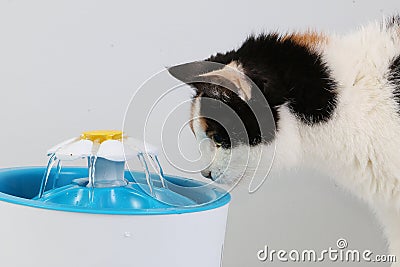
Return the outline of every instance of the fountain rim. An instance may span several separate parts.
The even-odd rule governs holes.
[[[71,206],[60,204],[48,203],[11,195],[6,193],[0,192],[0,201],[23,206],[48,210],[77,213],[112,215],[139,215],[143,216],[154,215],[172,215],[194,213],[217,209],[230,203],[231,197],[230,193],[220,188],[216,187],[222,196],[213,201],[195,206],[185,207],[180,207],[172,206],[169,208],[143,209],[95,209]],[[41,170],[45,171],[46,167],[44,166],[32,166],[28,167],[18,167],[0,168],[0,176],[8,172],[13,172],[18,171],[22,173],[24,172]],[[177,180],[194,185],[200,185],[205,183],[188,178],[171,175],[165,175],[166,179]],[[88,169],[84,167],[64,167],[63,169],[70,171],[78,171]]]

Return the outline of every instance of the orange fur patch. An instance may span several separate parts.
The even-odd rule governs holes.
[[[194,131],[193,124],[193,120],[195,119],[199,121],[199,124],[200,126],[203,130],[205,132],[207,128],[207,124],[205,119],[202,117],[193,118],[194,114],[195,104],[194,104],[196,100],[200,97],[201,97],[201,95],[194,98],[193,97],[191,108],[191,118],[189,122],[189,125],[193,133],[195,133]]]
[[[195,108],[194,105],[195,99],[197,99],[197,97],[193,99],[192,102],[191,107],[190,118],[189,125],[193,133],[194,133],[193,123],[194,109]]]
[[[281,38],[282,41],[286,41],[289,40],[301,46],[307,47],[311,49],[313,49],[320,45],[328,42],[328,38],[324,34],[312,31],[306,31],[308,32],[300,33],[293,33],[286,35]]]
[[[200,126],[203,130],[205,133],[207,129],[207,123],[205,118],[201,117],[199,118],[198,118]]]

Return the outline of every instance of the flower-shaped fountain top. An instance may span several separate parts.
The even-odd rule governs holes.
[[[55,154],[55,157],[61,160],[75,160],[81,158],[94,156],[114,161],[125,161],[137,156],[138,154],[142,153],[152,155],[157,155],[157,149],[153,146],[128,136],[124,136],[122,131],[116,130],[96,130],[92,131],[83,132],[79,137],[72,138],[61,143],[49,149],[47,154],[50,155]]]
[[[61,162],[74,160],[84,158],[88,158],[88,168],[89,172],[86,181],[86,187],[101,188],[126,186],[128,183],[124,177],[125,163],[128,160],[138,156],[146,175],[146,178],[150,193],[153,194],[153,182],[149,170],[147,160],[151,160],[161,182],[162,187],[166,188],[163,172],[157,157],[157,151],[155,147],[142,141],[124,135],[122,131],[114,130],[96,130],[83,132],[79,137],[72,138],[57,145],[48,150],[47,154],[50,158],[48,164],[47,171],[44,175],[38,197],[40,199],[44,194],[52,167],[57,163],[57,173],[61,172]],[[53,179],[56,183],[57,178]]]

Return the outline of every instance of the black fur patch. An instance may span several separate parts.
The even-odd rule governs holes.
[[[397,27],[395,26],[400,27],[400,15],[395,15],[391,17],[389,17],[386,21],[386,27],[388,28],[395,27]]]
[[[331,116],[336,106],[336,82],[331,78],[329,69],[322,60],[321,56],[311,51],[308,47],[304,47],[288,39],[283,40],[275,34],[251,37],[236,51],[231,51],[225,54],[218,54],[209,58],[208,61],[228,64],[233,61],[240,62],[247,76],[261,89],[271,108],[275,122],[275,127],[279,128],[279,118],[277,110],[281,105],[286,104],[304,123],[311,124],[326,122]],[[252,103],[246,103],[236,96],[231,96],[229,100],[225,100],[226,104],[237,110],[238,116],[242,119],[247,131],[247,139],[251,146],[262,142],[269,142],[273,137],[273,133],[267,131],[269,136],[262,136],[255,116],[246,105]],[[210,129],[224,135],[226,146],[230,146],[228,139],[228,134],[226,130],[221,130],[221,126],[215,121],[209,121]],[[209,104],[205,103],[201,105],[202,113],[210,112],[219,113]],[[207,96],[211,89],[202,84],[201,89],[205,97],[215,97],[215,94]],[[243,141],[244,136],[237,135],[238,139]],[[249,99],[254,103],[258,99]]]
[[[395,87],[394,92],[395,98],[398,104],[400,105],[400,54],[398,57],[393,60],[389,68],[389,74],[388,78],[389,82],[393,84]]]
[[[272,34],[268,35],[261,35],[257,37],[250,37],[236,52],[232,51],[225,54],[218,54],[208,59],[211,61],[227,64],[233,60],[235,60],[242,64],[246,75],[261,89],[268,102],[273,110],[276,121],[278,120],[276,109],[281,105],[286,104],[304,123],[311,124],[327,121],[331,116],[336,104],[336,82],[331,78],[329,69],[323,61],[320,55],[313,52],[307,47],[302,46],[288,39],[282,40],[278,34]]]
[[[220,86],[203,83],[197,83],[196,86],[200,92],[200,114],[206,121],[207,130],[206,131],[206,135],[224,148],[234,147],[240,144],[247,144],[251,146],[259,144],[262,140],[260,126],[257,119],[248,103],[242,100],[235,92]],[[273,124],[271,128],[273,132],[275,128]]]
[[[200,115],[206,117],[207,134],[223,147],[227,148],[241,144],[249,144],[253,146],[262,142],[267,143],[274,139],[276,127],[279,132],[279,118],[277,110],[282,105],[286,104],[295,115],[306,124],[323,123],[330,119],[336,106],[336,82],[331,78],[329,69],[318,54],[314,52],[308,47],[303,46],[293,41],[289,38],[283,39],[277,34],[255,36],[249,37],[239,49],[222,54],[216,54],[205,61],[218,62],[226,65],[236,60],[243,68],[245,73],[255,84],[261,90],[271,109],[273,118],[261,125],[252,111],[257,109],[257,114],[265,114],[264,118],[269,116],[269,111],[264,102],[254,96],[247,102],[243,101],[237,94],[219,85],[202,82],[189,83],[197,89],[196,96],[200,96],[201,106]],[[184,81],[180,74],[187,75],[185,71],[178,67],[169,72],[174,76]],[[197,63],[189,66],[196,68]],[[235,115],[230,113],[229,109],[233,110]],[[194,73],[202,72],[201,68]],[[224,111],[222,106],[229,107]]]

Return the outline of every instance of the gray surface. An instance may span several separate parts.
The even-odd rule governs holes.
[[[0,1],[0,86],[1,90],[0,105],[1,132],[0,147],[2,151],[0,166],[43,165],[45,161],[44,152],[53,144],[78,134],[83,130],[101,128],[121,128],[124,112],[131,96],[141,83],[163,67],[205,57],[212,53],[237,47],[249,33],[265,30],[280,30],[314,28],[342,33],[353,30],[356,26],[399,10],[399,1],[284,1],[252,3],[248,1],[198,1],[194,3],[171,1],[134,3],[125,1]],[[265,243],[277,249],[322,249],[334,245],[338,237],[346,237],[351,248],[368,248],[377,253],[385,253],[385,244],[375,220],[366,207],[334,186],[325,176],[305,170],[283,174],[268,180],[259,192],[251,196],[239,190],[235,191],[230,214],[225,252],[225,266],[281,266],[277,263],[270,264],[257,262],[256,253]],[[186,128],[180,139],[184,152],[193,156],[194,139]],[[166,166],[167,173],[182,174],[176,169]],[[175,120],[188,118],[188,112],[181,112]],[[190,92],[182,90],[181,99],[189,99]],[[297,266],[310,266],[306,263]]]

